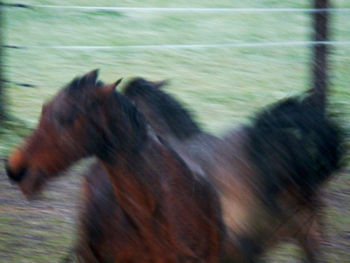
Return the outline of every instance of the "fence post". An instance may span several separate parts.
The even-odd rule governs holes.
[[[313,55],[312,68],[312,87],[313,91],[316,96],[314,96],[314,102],[320,105],[320,109],[324,109],[326,104],[326,95],[328,87],[328,60],[327,62],[328,49],[327,45],[321,44],[315,44],[312,51]],[[313,35],[313,41],[328,41],[328,11],[324,10],[325,11],[315,12],[313,15],[313,26],[314,30]],[[329,8],[329,0],[313,0],[315,9],[324,9]]]
[[[4,12],[1,0],[0,2],[0,123],[4,121],[5,120],[7,116],[5,106],[6,108],[5,93],[5,88],[3,72],[3,50],[2,46],[3,44],[3,40],[4,34],[3,36],[4,16]]]

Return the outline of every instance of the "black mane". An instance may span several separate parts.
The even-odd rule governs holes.
[[[124,152],[135,153],[139,152],[143,147],[144,144],[147,139],[147,120],[139,110],[133,105],[129,99],[122,94],[117,91],[115,91],[109,102],[107,100],[107,106],[109,118],[108,123],[109,121],[109,144],[115,146]],[[120,123],[129,124],[121,129],[120,127]],[[115,113],[120,112],[120,115]]]
[[[148,102],[147,103],[157,114],[163,118],[175,137],[179,139],[184,139],[199,133],[201,132],[200,128],[197,124],[193,119],[192,114],[189,110],[185,109],[182,105],[173,98],[156,87],[153,83],[141,78],[136,78],[131,81],[124,90],[124,94],[131,99],[140,97]]]

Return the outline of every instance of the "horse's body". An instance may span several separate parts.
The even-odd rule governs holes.
[[[314,262],[320,253],[319,247],[322,240],[322,219],[320,212],[322,206],[319,187],[338,168],[342,153],[341,136],[337,126],[315,106],[307,101],[315,95],[314,91],[303,100],[299,98],[291,98],[277,103],[260,112],[252,124],[235,129],[222,138],[217,138],[202,131],[178,102],[159,89],[160,85],[137,78],[126,87],[125,93],[145,115],[155,132],[164,137],[189,165],[205,172],[219,193],[223,214],[223,218],[227,233],[225,241],[226,252],[223,257],[233,262],[255,262],[263,252],[280,241],[289,238],[296,240],[302,247],[309,261]]]
[[[192,119],[190,115],[179,103],[159,89],[155,83],[139,80],[135,80],[126,87],[125,95],[134,102],[145,115],[156,132],[167,140],[193,170],[206,175],[219,194],[226,231],[224,243],[224,252],[221,256],[221,260],[226,262],[255,262],[269,248],[286,239],[294,239],[303,249],[309,261],[314,263],[320,252],[319,247],[323,237],[322,217],[320,213],[322,204],[318,185],[307,198],[303,197],[301,190],[297,190],[295,185],[277,181],[284,176],[288,178],[288,174],[295,171],[283,171],[286,169],[293,170],[295,167],[288,167],[288,156],[296,160],[295,154],[305,154],[301,152],[290,152],[285,156],[274,156],[276,149],[285,150],[283,145],[278,145],[274,137],[266,139],[272,146],[266,145],[258,139],[257,133],[265,130],[250,126],[241,127],[232,131],[222,138],[218,138],[201,131],[199,127]],[[88,209],[84,209],[83,219],[89,218],[90,222],[98,224],[97,228],[101,236],[101,240],[108,240],[113,243],[113,234],[108,227],[114,219],[110,217],[105,219],[106,222],[101,223],[101,219],[93,209],[109,203],[114,205],[108,211],[118,211],[118,203],[110,201],[114,199],[107,175],[97,168],[87,174],[85,187],[88,200],[84,201]],[[276,181],[270,183],[273,187],[277,186],[281,188],[275,196],[277,209],[271,208],[265,190],[269,188],[269,182],[270,178],[260,174],[261,165],[256,161],[256,156],[251,151],[252,143],[260,147],[260,153],[269,150],[260,159],[274,157],[282,166],[271,163],[271,175],[276,177]],[[283,113],[278,104],[270,107],[270,112],[275,109],[273,120]],[[300,120],[309,121],[307,114],[301,116],[299,111],[296,118]],[[336,134],[328,139],[339,147]],[[266,113],[262,112],[256,122],[263,121]],[[90,180],[96,180],[96,174],[100,174],[98,184]],[[328,120],[324,120],[325,124],[324,130],[328,130]],[[278,123],[272,130],[279,131]],[[283,124],[287,118],[278,121]],[[84,234],[88,227],[81,230]],[[287,100],[279,104],[288,104]],[[274,132],[267,131],[275,136]],[[328,173],[324,169],[323,174]],[[311,176],[310,172],[305,176]]]
[[[74,81],[68,86],[60,91],[49,103],[44,106],[39,125],[32,135],[27,140],[24,146],[13,153],[7,162],[7,171],[10,178],[18,183],[23,193],[28,196],[38,191],[48,178],[56,175],[79,159],[89,156],[96,156],[100,163],[92,169],[94,176],[87,178],[85,197],[88,201],[81,223],[82,230],[81,241],[77,248],[79,261],[87,263],[100,262],[147,262],[151,263],[210,262],[217,262],[220,252],[220,243],[223,230],[221,222],[220,205],[215,192],[205,177],[197,171],[193,172],[178,155],[165,143],[158,138],[147,124],[144,118],[126,98],[113,90],[117,84],[105,86],[96,81],[98,72],[94,71]],[[102,168],[107,172],[101,174]]]
[[[320,117],[315,109],[310,105],[311,114],[299,110],[306,110],[304,103],[294,99],[276,104],[261,113],[253,125],[239,128],[220,139],[202,132],[183,108],[178,116],[164,105],[173,105],[172,102],[156,93],[148,92],[157,99],[147,101],[144,94],[132,94],[126,91],[126,95],[139,107],[149,121],[153,129],[169,143],[198,177],[210,182],[219,194],[226,234],[224,242],[224,252],[221,256],[222,261],[235,262],[255,262],[264,251],[281,240],[287,238],[293,238],[302,246],[310,262],[314,262],[319,252],[319,247],[322,236],[322,219],[319,214],[320,206],[319,186],[337,167],[340,157],[340,139],[335,127],[326,118]],[[108,175],[100,164],[96,164],[86,178],[84,190],[85,204],[81,219],[80,235],[77,247],[78,257],[83,262],[119,262],[128,258],[132,261],[146,262],[145,257],[139,258],[134,255],[146,255],[149,250],[148,242],[153,243],[152,238],[142,239],[123,208],[123,204],[115,194]],[[309,139],[316,150],[315,158],[307,161],[325,163],[324,167],[319,168],[301,169],[299,156],[310,156],[309,152],[299,148],[301,141],[288,132],[292,129],[301,135],[302,140]],[[23,164],[23,154],[14,153],[11,157],[9,172],[15,180],[22,177],[22,171],[19,167]],[[334,146],[330,148],[332,157],[320,154],[320,148],[324,150],[330,144]],[[154,84],[142,81],[141,90],[148,90]],[[306,186],[295,171],[303,171]],[[217,255],[219,250],[217,245],[211,250],[213,255]],[[192,236],[191,230],[196,229],[192,227],[183,231]],[[286,105],[292,105],[293,111],[285,111]],[[26,183],[21,183],[22,190],[26,193]],[[296,151],[289,151],[286,147],[295,146]],[[315,134],[309,136],[311,128],[315,128]],[[325,137],[329,139],[328,145],[324,142]],[[315,125],[314,121],[320,121],[321,125]],[[198,238],[206,235],[198,232]],[[113,168],[109,174],[116,174]],[[219,222],[218,217],[212,221]],[[122,237],[119,233],[127,233]],[[133,237],[127,240],[126,236]],[[218,215],[217,211],[212,215]]]

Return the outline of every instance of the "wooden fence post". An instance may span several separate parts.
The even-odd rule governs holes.
[[[312,51],[313,55],[312,68],[312,87],[317,96],[314,96],[315,100],[315,103],[319,104],[320,108],[324,110],[326,102],[326,95],[328,87],[328,63],[327,59],[328,51],[328,46],[324,44],[320,43],[321,44],[315,44]],[[313,13],[313,26],[314,30],[313,35],[313,41],[328,41],[328,25],[329,19],[327,10],[322,11]],[[319,9],[325,9],[329,8],[329,0],[313,0],[314,4],[314,8]]]
[[[3,36],[4,16],[4,12],[3,7],[1,1],[0,3],[0,123],[4,121],[5,120],[7,116],[6,111],[5,85],[3,79],[4,81],[3,68],[3,50],[2,46],[3,44],[3,40],[4,34]]]

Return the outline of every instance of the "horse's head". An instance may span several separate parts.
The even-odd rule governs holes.
[[[120,81],[109,86],[97,81],[98,70],[95,70],[79,78],[74,79],[69,85],[59,91],[53,99],[43,105],[39,123],[36,129],[26,140],[23,146],[18,148],[12,152],[6,163],[7,174],[11,180],[17,183],[24,194],[29,197],[40,189],[48,179],[55,176],[75,162],[82,158],[93,154],[97,154],[99,145],[97,144],[104,136],[108,136],[104,133],[103,124],[102,107],[108,107],[110,97],[112,92],[114,93],[114,88]]]
[[[182,140],[200,132],[200,128],[193,119],[190,111],[189,111],[174,98],[161,89],[168,81],[151,82],[141,78],[136,78],[127,85],[124,90],[124,94],[131,100],[132,100],[139,109],[145,116],[148,121],[157,134],[167,139],[171,138],[176,138]]]

